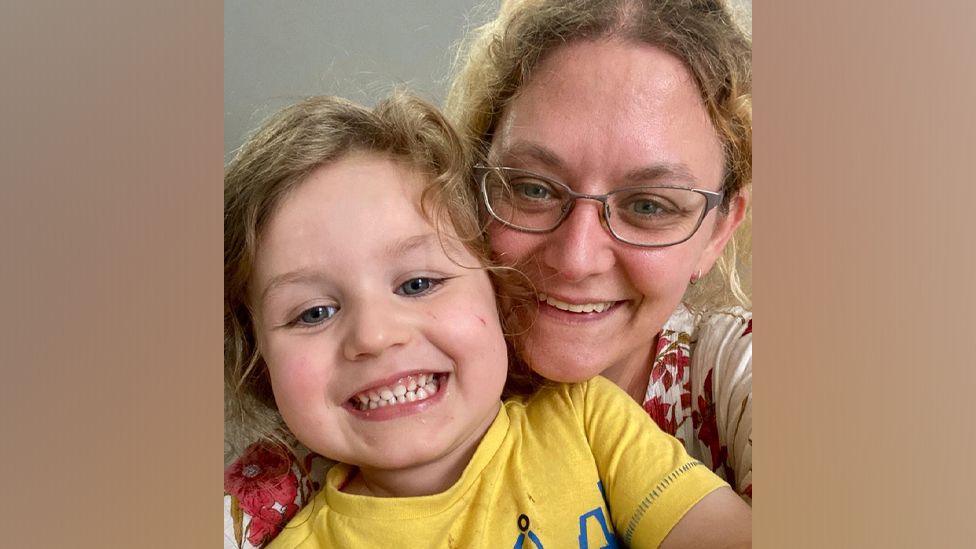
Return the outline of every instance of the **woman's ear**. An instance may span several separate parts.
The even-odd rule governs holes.
[[[709,272],[718,258],[722,253],[728,241],[745,218],[746,213],[751,196],[748,189],[742,189],[730,200],[727,214],[719,214],[708,243],[699,260],[697,267],[702,274]]]

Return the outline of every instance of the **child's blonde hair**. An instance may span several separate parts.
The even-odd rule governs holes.
[[[353,152],[368,152],[387,155],[412,167],[429,178],[421,199],[421,209],[442,236],[456,236],[482,264],[470,267],[488,266],[488,249],[479,220],[478,199],[471,182],[470,155],[444,117],[430,104],[400,91],[371,110],[335,97],[312,97],[273,115],[238,151],[224,176],[224,316],[225,440],[228,454],[237,454],[243,446],[261,439],[288,446],[294,444],[277,410],[265,364],[258,349],[247,297],[247,286],[252,275],[259,237],[283,199],[317,168],[336,161]],[[488,269],[494,286],[507,301],[506,309],[512,310],[511,298],[522,293],[516,273],[502,269]],[[529,393],[530,378],[515,376],[508,385],[508,393]],[[506,334],[512,333],[513,316],[500,314]],[[441,230],[446,221],[449,231]]]

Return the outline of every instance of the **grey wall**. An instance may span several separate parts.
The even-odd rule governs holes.
[[[398,84],[405,84],[427,99],[439,105],[445,96],[456,44],[464,35],[466,29],[487,22],[497,13],[499,1],[495,0],[428,0],[416,2],[384,0],[296,1],[244,1],[226,0],[224,7],[224,97],[225,161],[261,121],[276,110],[307,96],[319,94],[338,95],[371,106]],[[742,20],[751,30],[751,0],[731,0]]]
[[[224,77],[225,162],[243,141],[246,134],[277,109],[309,95],[322,94],[337,95],[369,105],[387,94],[397,84],[405,84],[425,98],[439,104],[443,101],[453,60],[454,45],[464,36],[465,28],[488,21],[497,10],[497,3],[491,2],[478,10],[479,0],[431,0],[420,2],[398,2],[387,0],[312,2],[229,1],[225,2]]]

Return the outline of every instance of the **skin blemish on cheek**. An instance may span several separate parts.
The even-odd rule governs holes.
[[[485,319],[478,315],[475,315],[484,327],[485,326],[487,325]]]

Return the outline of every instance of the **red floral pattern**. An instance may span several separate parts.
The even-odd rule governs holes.
[[[655,357],[650,369],[650,378],[642,407],[661,429],[679,439],[692,456],[706,464],[733,487],[737,487],[734,468],[730,462],[729,449],[722,441],[717,419],[714,395],[713,366],[705,365],[707,369],[695,370],[695,376],[705,375],[691,380],[691,354],[693,350],[692,337],[687,327],[680,323],[671,326],[667,324],[658,336]],[[743,319],[744,330],[739,337],[744,337],[752,333],[752,319]],[[745,496],[751,500],[752,482],[737,488]]]
[[[691,433],[687,430],[686,424],[688,416],[686,402],[690,402],[690,370],[689,339],[686,334],[671,333],[670,337],[663,335],[658,338],[656,358],[651,368],[649,386],[643,407],[662,430],[684,442]]]
[[[225,470],[224,491],[234,498],[242,511],[251,518],[244,535],[251,546],[260,547],[272,539],[299,510],[299,477],[293,466],[294,457],[284,448],[262,443],[256,443],[248,448],[246,452]]]
[[[711,468],[716,471],[725,464],[728,449],[720,443],[713,396],[712,376],[713,370],[709,369],[704,382],[703,394],[698,396],[698,409],[692,412],[692,416],[694,427],[697,431],[699,440],[707,446],[711,455]],[[731,468],[727,469],[727,474],[731,474]],[[734,484],[734,479],[728,478],[730,482]]]
[[[668,434],[675,435],[677,430],[677,426],[674,418],[671,413],[673,405],[661,401],[661,399],[655,396],[645,402],[643,407],[659,427]]]

